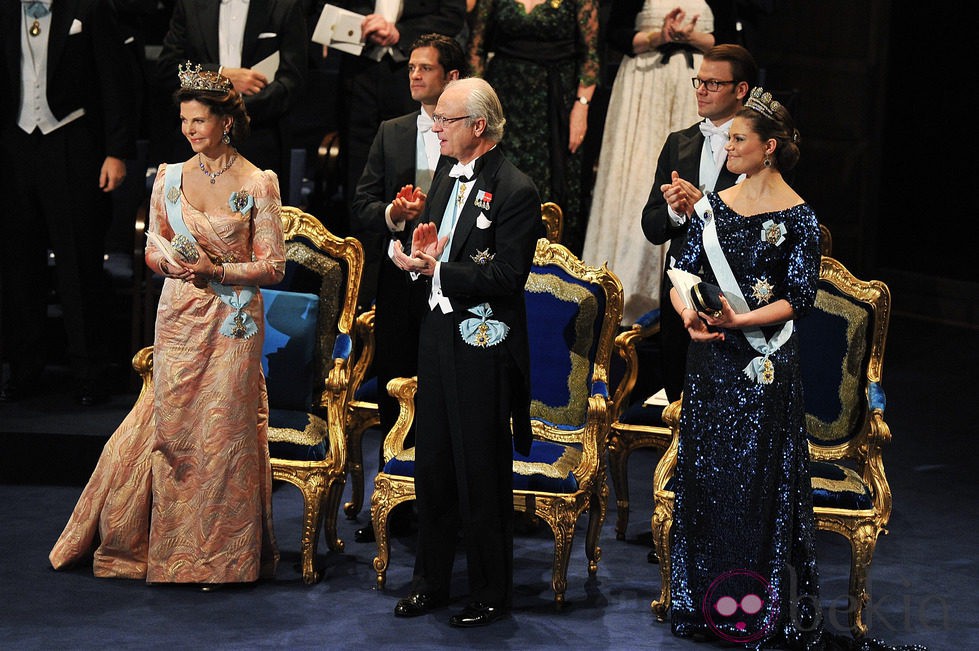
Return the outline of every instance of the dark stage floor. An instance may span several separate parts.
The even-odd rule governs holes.
[[[675,649],[718,648],[673,638],[668,625],[655,622],[648,605],[659,592],[658,567],[647,563],[651,475],[658,456],[649,450],[635,453],[630,464],[633,510],[627,542],[614,540],[614,505],[602,535],[602,556],[597,577],[588,578],[581,526],[576,533],[568,577],[567,609],[555,613],[549,584],[553,541],[547,528],[518,534],[515,552],[514,616],[483,630],[450,629],[445,620],[465,601],[462,595],[451,608],[413,620],[397,620],[391,615],[395,602],[408,591],[413,558],[413,538],[394,539],[387,591],[374,589],[373,546],[355,543],[352,534],[363,523],[341,519],[340,536],[347,542],[344,554],[327,554],[322,543],[320,562],[327,566],[322,583],[304,587],[298,568],[301,498],[290,485],[277,488],[274,498],[275,528],[283,559],[276,580],[245,589],[203,593],[180,587],[149,587],[140,582],[94,579],[89,568],[57,573],[49,568],[46,555],[65,522],[105,440],[136,397],[122,392],[106,406],[83,410],[71,403],[66,383],[55,374],[48,378],[44,395],[19,405],[0,405],[0,633],[0,647],[12,649],[153,648],[235,649],[270,648],[650,648]],[[895,499],[889,534],[879,540],[870,577],[871,602],[865,614],[871,636],[892,643],[916,643],[948,650],[979,648],[979,578],[975,494],[979,481],[979,463],[972,450],[979,428],[967,412],[979,362],[975,331],[893,318],[882,379],[888,397],[885,416],[894,437],[884,461]],[[823,603],[829,626],[844,631],[849,549],[841,538],[820,532],[818,545]],[[366,460],[375,459],[380,434],[370,431],[365,441]],[[457,560],[458,596],[465,593],[464,560]]]

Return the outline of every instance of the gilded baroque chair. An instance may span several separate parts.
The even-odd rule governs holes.
[[[331,550],[343,551],[343,541],[337,537],[337,514],[346,476],[346,439],[347,407],[356,389],[351,339],[356,302],[363,265],[363,253],[360,243],[352,238],[340,239],[329,232],[316,218],[294,207],[282,206],[281,213],[287,260],[285,279],[277,285],[261,289],[265,312],[265,334],[262,359],[269,399],[269,446],[273,478],[295,485],[303,495],[304,511],[300,545],[303,582],[310,585],[321,579],[315,563],[321,526]],[[134,367],[143,378],[144,391],[151,390],[152,347],[146,347],[134,357]]]
[[[362,444],[363,435],[369,428],[378,426],[380,422],[377,401],[377,392],[385,387],[377,387],[376,377],[366,377],[373,355],[373,334],[374,308],[372,307],[357,318],[357,347],[364,352],[357,359],[358,389],[356,396],[349,405],[350,415],[348,430],[348,468],[351,484],[351,501],[344,503],[344,512],[349,519],[355,519],[363,507],[365,495]],[[541,215],[547,239],[552,242],[559,243],[563,228],[563,213],[560,207],[551,201],[541,205]]]
[[[344,545],[337,535],[337,516],[346,476],[348,407],[357,388],[352,338],[357,297],[363,266],[363,249],[355,238],[340,239],[328,231],[316,218],[293,207],[283,206],[281,213],[286,245],[287,266],[284,281],[273,287],[262,289],[266,314],[266,335],[263,353],[270,407],[269,441],[273,478],[295,485],[303,495],[304,509],[301,549],[303,582],[315,583],[321,578],[315,564],[321,526],[330,549],[342,552]]]
[[[891,300],[888,287],[882,281],[857,279],[838,261],[825,255],[821,261],[818,292],[813,310],[797,322],[806,408],[815,519],[818,528],[840,534],[848,540],[852,549],[849,582],[849,627],[854,638],[865,636],[867,628],[862,619],[863,609],[869,599],[866,583],[877,539],[886,529],[892,509],[892,494],[883,467],[882,448],[892,437],[884,418],[885,398],[881,383],[882,362],[889,323]],[[651,606],[658,619],[664,620],[670,603],[670,530],[673,518],[673,473],[676,463],[681,400],[664,410],[664,419],[672,430],[672,441],[654,473],[655,504],[652,525],[655,545],[660,556],[661,595]]]
[[[555,538],[551,585],[558,605],[562,604],[567,586],[567,570],[576,522],[588,510],[585,546],[589,572],[595,574],[601,551],[597,541],[604,520],[608,490],[605,479],[605,455],[613,404],[608,389],[608,376],[614,339],[621,316],[623,296],[620,282],[609,269],[585,266],[566,247],[543,238],[538,242],[534,263],[525,288],[531,356],[531,414],[534,439],[529,457],[513,453],[513,508],[540,518],[549,525]],[[385,467],[376,477],[371,502],[371,512],[378,552],[374,562],[379,588],[384,586],[389,560],[388,517],[395,505],[414,499],[414,448],[404,449],[404,439],[414,418],[415,378],[395,378],[387,387],[400,403],[400,416],[383,443]]]

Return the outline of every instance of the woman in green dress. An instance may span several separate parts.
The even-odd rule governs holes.
[[[582,210],[582,144],[587,130],[588,112],[599,73],[598,40],[598,2],[594,0],[478,0],[469,51],[473,73],[486,79],[499,95],[508,122],[506,138],[501,144],[508,158],[534,181],[543,201],[554,201],[564,212],[564,243],[580,256],[585,230],[585,214]]]

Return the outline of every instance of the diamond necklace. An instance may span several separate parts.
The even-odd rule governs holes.
[[[237,158],[237,152],[235,150],[229,160],[222,169],[216,172],[209,172],[203,161],[202,154],[198,154],[200,170],[207,176],[210,178],[210,183],[215,184],[217,177],[218,177],[229,169],[235,162]]]

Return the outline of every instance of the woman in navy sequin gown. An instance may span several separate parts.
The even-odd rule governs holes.
[[[798,135],[786,110],[757,88],[734,120],[728,145],[728,169],[745,177],[741,183],[717,194],[710,193],[697,203],[684,252],[676,266],[724,289],[723,308],[716,317],[686,307],[674,288],[670,297],[691,337],[680,427],[672,553],[672,628],[676,636],[717,638],[751,647],[785,645],[794,648],[818,648],[823,646],[814,545],[814,523],[797,338],[789,321],[802,316],[814,303],[819,270],[818,223],[811,207],[781,178],[799,159]],[[695,190],[678,181],[666,191],[668,201]]]

